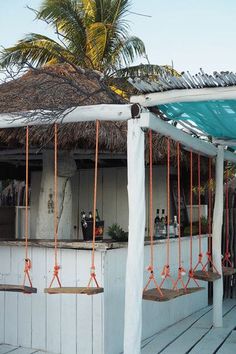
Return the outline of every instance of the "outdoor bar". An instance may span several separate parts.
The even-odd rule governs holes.
[[[125,354],[139,354],[141,342],[163,329],[207,306],[208,302],[208,281],[197,280],[195,288],[179,289],[179,282],[187,283],[191,268],[190,259],[199,260],[199,239],[202,254],[207,255],[210,232],[201,233],[201,220],[197,236],[187,235],[181,227],[180,144],[183,150],[200,158],[216,158],[215,170],[216,194],[213,217],[213,260],[218,276],[213,282],[213,326],[222,327],[222,309],[223,285],[221,259],[221,233],[223,214],[223,182],[224,160],[236,162],[235,154],[184,132],[159,118],[137,102],[129,104],[111,104],[77,107],[67,114],[62,121],[50,122],[54,128],[51,133],[49,148],[38,151],[28,149],[31,129],[42,125],[42,111],[34,113],[36,117],[31,122],[27,115],[3,113],[1,117],[1,130],[15,129],[22,142],[26,135],[25,151],[6,149],[6,153],[14,160],[23,161],[26,168],[26,188],[30,179],[30,205],[27,191],[24,198],[25,207],[18,210],[14,236],[7,240],[1,237],[0,246],[1,257],[0,270],[1,281],[0,304],[1,308],[0,315],[1,341],[7,344],[45,350],[52,353],[104,353],[122,352],[123,348]],[[76,123],[82,124],[88,121],[95,122],[93,148],[69,152],[58,149],[58,127]],[[99,139],[104,122],[127,122],[127,167],[113,162],[124,158],[124,151],[114,152],[103,151],[99,154]],[[152,166],[152,141],[150,131],[177,142],[177,165],[171,166],[168,148],[167,163]],[[162,268],[169,266],[175,284],[167,283],[163,289],[155,285],[153,289],[157,294],[152,298],[145,297],[144,284],[152,282],[159,284],[163,281]],[[164,209],[165,236],[161,238],[153,229],[155,210]],[[108,238],[109,228],[114,222],[128,233],[128,242],[121,239],[118,243]],[[177,194],[172,196],[177,202],[175,211],[170,203],[170,177],[177,181]],[[74,160],[76,155],[85,156],[93,163],[77,167]],[[85,222],[94,226],[92,235],[86,241],[83,227]],[[103,241],[96,240],[97,224],[101,220],[106,223],[102,227]],[[174,237],[170,237],[170,219],[178,213]],[[29,171],[40,152],[41,168]],[[92,211],[93,222],[83,215],[80,210]],[[99,156],[113,161],[98,167]],[[204,209],[199,200],[197,223]],[[145,136],[149,132],[149,146],[145,145]],[[149,160],[145,163],[145,150],[149,152]],[[190,217],[193,222],[192,206],[190,202]],[[95,222],[96,208],[99,212],[99,217]],[[32,296],[19,293],[30,291]],[[68,321],[73,322],[73,326],[68,326]],[[166,252],[170,263],[166,263]],[[29,280],[28,289],[25,280]],[[4,170],[3,177],[8,176]]]

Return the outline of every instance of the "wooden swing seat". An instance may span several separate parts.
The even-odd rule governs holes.
[[[161,289],[163,296],[161,296],[161,295],[157,289],[155,288],[150,289],[143,292],[143,299],[146,300],[152,301],[163,302],[171,300],[181,296],[187,295],[196,292],[200,291],[204,289],[203,287],[192,287],[194,288],[180,289],[176,290],[170,289]]]
[[[222,272],[224,276],[231,276],[235,274],[236,274],[236,268],[230,267],[224,267],[223,265],[222,270]]]
[[[0,284],[0,285],[0,291],[13,292],[17,292],[21,293],[30,294],[37,293],[37,288],[21,285],[2,284]]]
[[[211,271],[205,271],[199,270],[201,271],[195,271],[194,274],[194,278],[200,280],[208,282],[213,282],[221,278],[221,275],[215,272]]]
[[[105,292],[104,291],[104,289],[100,287],[53,287],[49,288],[46,288],[44,289],[44,293],[51,294],[79,294],[94,295]]]

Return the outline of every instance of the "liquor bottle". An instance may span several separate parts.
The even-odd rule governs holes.
[[[164,224],[165,222],[165,209],[162,209],[162,213],[161,220]]]
[[[101,220],[98,212],[98,209],[96,209],[96,222],[99,222]]]
[[[89,213],[89,220],[92,221],[93,220],[93,216],[91,210]]]
[[[175,237],[178,237],[179,233],[179,225],[177,220],[177,216],[175,214],[174,219],[174,223]]]
[[[156,212],[156,216],[154,220],[155,233],[155,237],[158,237],[156,238],[160,237],[159,232],[159,226],[160,222],[159,209],[157,209]]]
[[[86,214],[82,209],[81,214],[81,222],[84,228],[87,228],[86,215]]]

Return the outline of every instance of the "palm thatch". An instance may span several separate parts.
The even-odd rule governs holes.
[[[83,73],[79,73],[76,69],[68,65],[57,64],[53,66],[47,66],[42,69],[31,70],[21,77],[4,84],[0,85],[0,113],[11,113],[15,112],[22,113],[23,117],[25,112],[31,110],[45,109],[50,110],[61,109],[61,110],[80,105],[102,104],[121,104],[127,102],[121,97],[115,93],[107,86],[105,86],[100,75],[93,71],[87,71]],[[80,123],[75,123],[61,124],[59,127],[58,138],[59,148],[73,150],[77,149],[90,150],[95,148],[95,126],[94,122],[84,122]],[[127,141],[127,122],[101,122],[99,136],[99,147],[100,151],[107,151],[113,153],[125,153]],[[0,149],[11,149],[22,148],[25,144],[25,128],[9,128],[7,129],[0,129]],[[52,147],[54,132],[51,125],[43,126],[30,126],[30,147],[45,148]],[[154,161],[165,161],[166,157],[166,139],[154,133],[153,137],[154,155]],[[172,155],[175,156],[175,145],[173,141],[172,148]]]

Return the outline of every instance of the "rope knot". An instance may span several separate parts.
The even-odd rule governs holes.
[[[186,273],[185,269],[183,267],[179,267],[178,274],[179,272],[179,276],[181,276],[181,277],[185,275]]]
[[[96,266],[92,266],[90,269],[90,274],[92,278],[96,278],[95,267]]]
[[[55,265],[54,268],[54,276],[56,276],[57,278],[60,268],[60,266],[59,265]]]
[[[28,272],[29,272],[32,267],[32,263],[30,259],[28,258],[26,258],[25,261],[25,270],[23,271]]]

